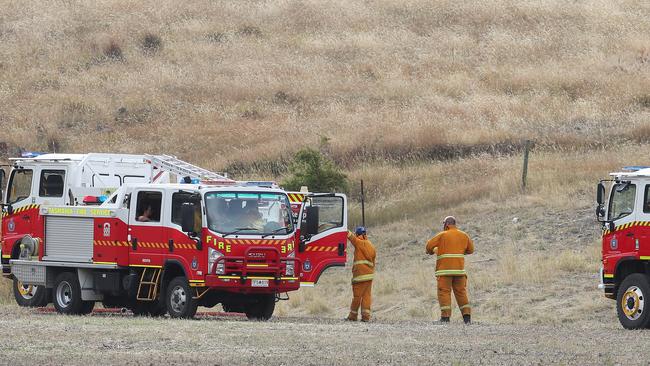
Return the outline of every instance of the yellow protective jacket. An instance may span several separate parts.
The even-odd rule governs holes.
[[[357,236],[351,232],[348,232],[348,239],[355,248],[354,255],[354,260],[352,270],[353,274],[352,283],[355,283],[373,280],[375,268],[376,252],[374,247],[370,241],[368,240],[366,235]]]
[[[474,251],[474,244],[468,235],[462,231],[457,229],[454,225],[448,225],[447,229],[437,234],[427,242],[426,249],[426,253],[432,255],[437,253],[436,269],[435,276],[462,276],[466,275],[464,267],[464,258],[466,254],[472,254]]]

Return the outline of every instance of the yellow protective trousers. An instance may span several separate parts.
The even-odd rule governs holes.
[[[467,293],[467,276],[437,276],[437,285],[438,287],[437,292],[441,313],[441,317],[450,317],[452,312],[451,301],[451,291],[453,290],[457,303],[463,315],[471,314],[471,310]]]
[[[349,320],[357,320],[359,308],[361,308],[362,320],[366,321],[370,320],[372,299],[371,296],[372,281],[364,281],[362,282],[352,283],[353,297],[351,305],[350,313],[348,317]]]

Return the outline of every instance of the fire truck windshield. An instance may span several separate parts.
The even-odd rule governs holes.
[[[258,235],[287,234],[291,233],[294,229],[290,204],[286,194],[278,193],[236,192],[209,192],[205,194],[205,203],[209,230],[224,234]]]

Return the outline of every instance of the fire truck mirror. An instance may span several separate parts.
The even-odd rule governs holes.
[[[605,188],[602,182],[600,182],[597,187],[597,203],[601,206],[604,202]]]
[[[5,173],[4,169],[0,169],[0,198],[1,200],[4,196],[4,189]]]
[[[305,223],[305,233],[309,236],[318,234],[319,216],[319,207],[315,206],[305,207],[306,220]]]
[[[182,217],[181,221],[182,231],[188,233],[193,233],[195,229],[195,218],[194,214],[195,210],[195,204],[190,202],[184,202],[181,207],[181,217]]]
[[[596,216],[598,220],[602,222],[602,220],[601,220],[605,215],[605,210],[604,205],[600,204],[596,207]]]

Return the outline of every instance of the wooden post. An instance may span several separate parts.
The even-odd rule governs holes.
[[[529,158],[529,154],[531,142],[530,140],[526,140],[525,143],[524,157],[522,175],[522,188],[524,192],[526,191],[527,181],[528,164]]]
[[[360,183],[361,183],[361,200],[362,218],[362,226],[366,227],[365,226],[365,198],[364,187],[363,178]]]

